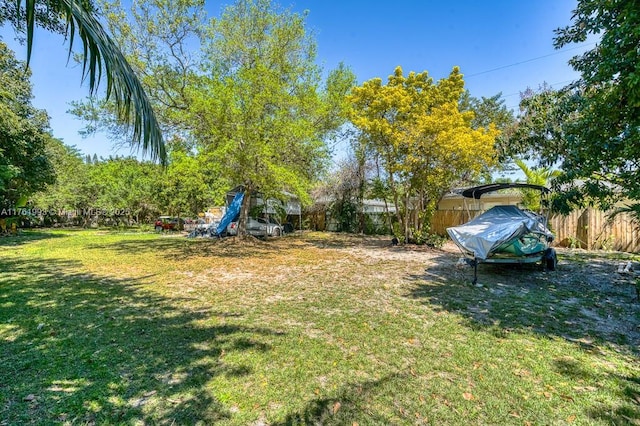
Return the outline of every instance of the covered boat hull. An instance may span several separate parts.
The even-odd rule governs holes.
[[[553,239],[553,235],[544,224],[542,218],[530,212],[524,211],[514,206],[496,206],[463,225],[447,228],[448,234],[465,255],[475,261],[499,263],[530,263],[541,260]]]

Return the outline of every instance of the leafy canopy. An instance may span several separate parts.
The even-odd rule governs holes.
[[[295,194],[304,201],[308,200],[308,189],[326,165],[329,155],[325,140],[344,120],[343,96],[355,81],[352,73],[342,66],[328,74],[327,82],[322,86],[322,70],[315,64],[316,46],[305,27],[304,16],[279,10],[268,0],[239,1],[226,9],[219,20],[214,20],[207,33],[205,69],[212,70],[202,77],[200,87],[194,87],[191,120],[204,151],[210,153],[220,161],[225,175],[248,190],[258,189],[268,196],[279,196],[284,189]]]
[[[116,4],[106,3],[104,9],[111,29],[127,53],[127,58],[139,72],[172,142],[180,141],[187,156],[192,156],[200,164],[208,164],[209,173],[221,177],[217,182],[225,191],[241,184],[248,191],[260,191],[265,197],[282,198],[292,192],[304,202],[308,200],[308,190],[326,166],[329,159],[328,141],[345,120],[344,94],[355,84],[353,74],[343,65],[325,75],[316,62],[316,45],[305,25],[305,16],[281,9],[267,0],[241,0],[226,8],[219,19],[207,20],[202,1],[194,0],[171,1],[158,0],[151,2],[134,3],[127,14]],[[112,105],[93,100],[76,105],[75,113],[119,134],[118,124],[105,118]],[[249,211],[244,205],[243,216]]]
[[[31,105],[32,95],[29,79],[30,73],[24,71],[24,64],[17,60],[4,43],[0,42],[0,204],[1,208],[14,208],[20,199],[28,196],[41,189],[48,183],[52,182],[54,178],[53,168],[46,154],[46,143],[50,139],[48,117],[44,111],[38,110]]]
[[[399,221],[405,227],[405,239],[409,238],[409,210],[414,209],[424,212],[423,221],[427,225],[431,213],[442,196],[449,190],[467,180],[472,179],[484,169],[494,163],[494,151],[493,144],[498,132],[492,123],[486,128],[474,124],[474,112],[460,110],[459,103],[464,90],[464,81],[458,67],[454,67],[449,76],[435,83],[427,72],[417,73],[411,72],[405,77],[401,68],[397,67],[385,86],[379,77],[368,81],[361,86],[354,88],[348,98],[351,103],[350,118],[352,123],[363,134],[360,139],[368,151],[378,158],[386,173],[386,179],[394,201]]]
[[[620,200],[630,200],[634,203],[640,200],[640,52],[640,10],[634,1],[580,0],[569,25],[556,31],[555,46],[560,48],[572,43],[583,43],[589,36],[598,35],[599,40],[594,48],[570,60],[570,64],[580,73],[580,79],[558,92],[544,86],[536,93],[526,93],[521,105],[519,121],[509,140],[510,154],[524,154],[536,159],[544,166],[558,165],[564,173],[554,181],[561,195],[556,201],[555,207],[564,213],[576,207],[592,204],[607,210]]]
[[[168,163],[165,167],[146,161],[141,161],[132,157],[99,159],[87,156],[89,161],[84,161],[77,149],[65,145],[60,141],[51,138],[46,144],[46,154],[53,166],[55,173],[55,182],[50,182],[39,192],[29,198],[33,206],[42,210],[55,212],[70,211],[100,210],[113,219],[134,222],[148,221],[161,214],[179,215],[183,217],[194,217],[209,207],[221,202],[223,195],[218,188],[226,187],[218,183],[219,175],[213,171],[203,158],[194,156],[177,144],[169,143]],[[82,224],[88,225],[90,217],[82,217]],[[53,216],[45,219],[56,220]]]

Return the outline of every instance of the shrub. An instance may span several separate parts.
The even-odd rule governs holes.
[[[441,248],[444,244],[446,242],[447,238],[434,233],[430,233],[428,228],[420,230],[415,229],[411,227],[411,235],[410,242],[419,245],[425,245],[436,248]]]

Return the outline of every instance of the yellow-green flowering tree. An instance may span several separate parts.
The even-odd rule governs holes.
[[[455,187],[478,176],[483,170],[495,163],[494,142],[499,133],[492,124],[485,128],[473,128],[472,123],[474,116],[472,111],[460,112],[459,101],[464,91],[464,81],[458,67],[454,67],[449,76],[436,82],[425,72],[419,73],[411,72],[405,77],[401,68],[397,67],[384,86],[380,78],[372,79],[353,89],[348,98],[351,104],[350,117],[352,123],[361,132],[368,151],[377,156],[385,171],[385,175],[397,212],[397,218],[403,229],[405,240],[410,239],[410,215],[412,211],[419,213],[419,218],[414,225],[417,230],[428,226],[432,214],[442,196]]]

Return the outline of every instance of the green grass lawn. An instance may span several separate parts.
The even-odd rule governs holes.
[[[634,258],[628,255],[563,250],[558,271],[545,273],[534,268],[479,267],[481,286],[470,286],[471,270],[456,268],[456,251],[388,246],[388,239],[317,233],[240,244],[233,239],[219,241],[152,234],[111,233],[94,231],[37,231],[0,239],[0,425],[48,424],[183,424],[276,425],[499,424],[530,425],[640,424],[640,304],[635,299],[635,289],[615,272],[619,261]]]

